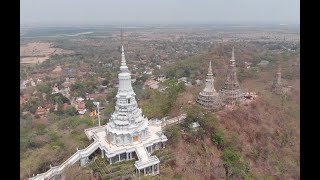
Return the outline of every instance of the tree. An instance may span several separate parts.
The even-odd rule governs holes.
[[[61,97],[59,96],[54,96],[54,99],[55,103],[60,104],[64,103],[63,102]]]
[[[219,129],[215,130],[214,130],[211,136],[211,138],[212,142],[218,146],[218,148],[223,148],[225,143],[224,140],[224,132],[221,130],[217,130]]]
[[[43,124],[38,124],[36,127],[36,131],[38,135],[41,135],[45,133],[46,126]]]
[[[104,81],[103,79],[102,85],[105,86],[106,86],[110,83],[109,80],[105,79]]]
[[[222,158],[224,162],[224,167],[226,168],[226,172],[227,176],[233,179],[238,179],[239,177],[242,178],[247,175],[249,171],[249,167],[247,163],[244,161],[239,153],[234,150],[236,149],[232,148],[229,147],[224,149]]]
[[[178,143],[181,137],[181,134],[179,126],[172,126],[170,127],[169,127],[165,129],[165,133],[167,136],[169,140],[169,143],[175,145],[177,144],[177,141]]]
[[[65,114],[70,116],[74,116],[78,115],[78,112],[74,106],[71,106],[67,108],[64,112]]]
[[[48,97],[48,101],[51,103],[65,104],[64,103],[70,104],[70,100],[62,95],[61,93],[58,93],[54,94],[49,94]]]
[[[90,110],[94,109],[94,105],[93,102],[89,101],[85,101],[85,105],[87,109],[88,108]]]
[[[37,100],[33,99],[31,99],[31,101],[30,99],[24,107],[24,110],[29,111],[34,114],[39,106],[40,106],[40,104]]]
[[[85,91],[85,85],[83,83],[79,82],[74,82],[76,83],[72,85],[70,89],[72,92],[78,96],[84,96],[86,92]]]
[[[51,90],[51,85],[50,87],[49,83],[41,83],[43,84],[38,84],[36,88],[37,90],[38,91],[42,93],[49,94],[50,94]]]

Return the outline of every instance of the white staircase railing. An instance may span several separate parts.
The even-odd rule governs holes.
[[[87,148],[80,150],[79,150],[75,153],[73,155],[60,165],[59,166],[51,167],[47,172],[43,173],[31,178],[28,179],[32,180],[40,180],[49,179],[54,176],[62,173],[65,168],[70,165],[72,165],[78,161],[82,158],[89,157],[95,150],[99,148],[99,142],[95,141],[94,142],[90,144]]]

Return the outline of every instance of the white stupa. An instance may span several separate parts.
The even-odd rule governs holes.
[[[205,87],[199,94],[197,98],[196,102],[205,108],[205,109],[213,111],[218,111],[222,109],[223,107],[223,103],[221,98],[218,92],[215,90],[214,85],[214,79],[212,71],[211,60],[210,62],[207,75],[205,82]]]
[[[110,121],[106,126],[106,130],[108,141],[115,145],[128,145],[132,144],[136,142],[141,142],[146,139],[147,139],[149,134],[148,129],[148,119],[143,116],[142,111],[138,106],[133,89],[131,83],[131,75],[126,64],[123,45],[122,47],[122,54],[121,65],[120,69],[121,71],[118,76],[119,78],[119,87],[117,95],[116,94],[117,99],[116,103],[115,110],[111,116]]]
[[[165,148],[165,142],[169,139],[162,133],[161,121],[150,121],[144,116],[135,99],[135,95],[131,83],[131,75],[126,64],[124,49],[122,45],[122,56],[119,76],[119,87],[117,95],[116,94],[117,100],[115,110],[111,116],[110,121],[106,125],[85,129],[85,132],[88,138],[93,141],[87,148],[79,150],[59,166],[51,167],[46,173],[39,174],[29,179],[38,180],[61,178],[64,170],[69,166],[74,164],[79,161],[81,166],[85,165],[92,159],[94,154],[100,154],[106,161],[106,163],[112,164],[123,161],[136,159],[134,165],[136,169],[136,174],[140,176],[140,174],[147,175],[157,175],[160,171],[160,161],[157,156],[152,155],[153,152],[161,148]]]

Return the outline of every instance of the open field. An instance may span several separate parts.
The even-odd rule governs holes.
[[[52,43],[32,42],[34,43],[29,43],[25,45],[20,47],[20,63],[24,64],[28,64],[41,63],[46,60],[49,59],[50,56],[56,54],[70,54],[74,52],[70,50],[65,50],[58,48],[54,48]]]

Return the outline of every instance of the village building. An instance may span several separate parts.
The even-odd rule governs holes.
[[[245,65],[246,69],[250,69],[252,64],[252,63],[245,61]]]
[[[166,79],[165,75],[160,75],[157,77],[157,81],[160,82],[164,82]]]
[[[41,117],[43,117],[46,113],[47,112],[45,108],[42,108],[41,106],[39,107],[38,107],[35,113],[35,115],[37,115]]]
[[[155,80],[153,79],[155,78],[150,78],[146,80],[144,84],[144,85],[149,87],[153,89],[158,89],[159,88],[159,84],[158,86],[159,82]]]
[[[79,103],[77,106],[76,105],[79,114],[81,115],[85,114],[87,110],[84,102]]]
[[[70,106],[66,103],[63,104],[63,109],[65,110]]]
[[[262,60],[256,65],[263,66],[267,66],[269,63],[270,62],[266,60]]]
[[[90,94],[86,93],[85,99],[88,100],[94,101],[95,99],[93,94]]]
[[[56,94],[60,92],[60,91],[57,84],[53,84],[55,85],[52,87],[52,94]]]
[[[200,128],[200,124],[198,122],[194,122],[190,124],[189,127],[192,131],[196,131]]]

